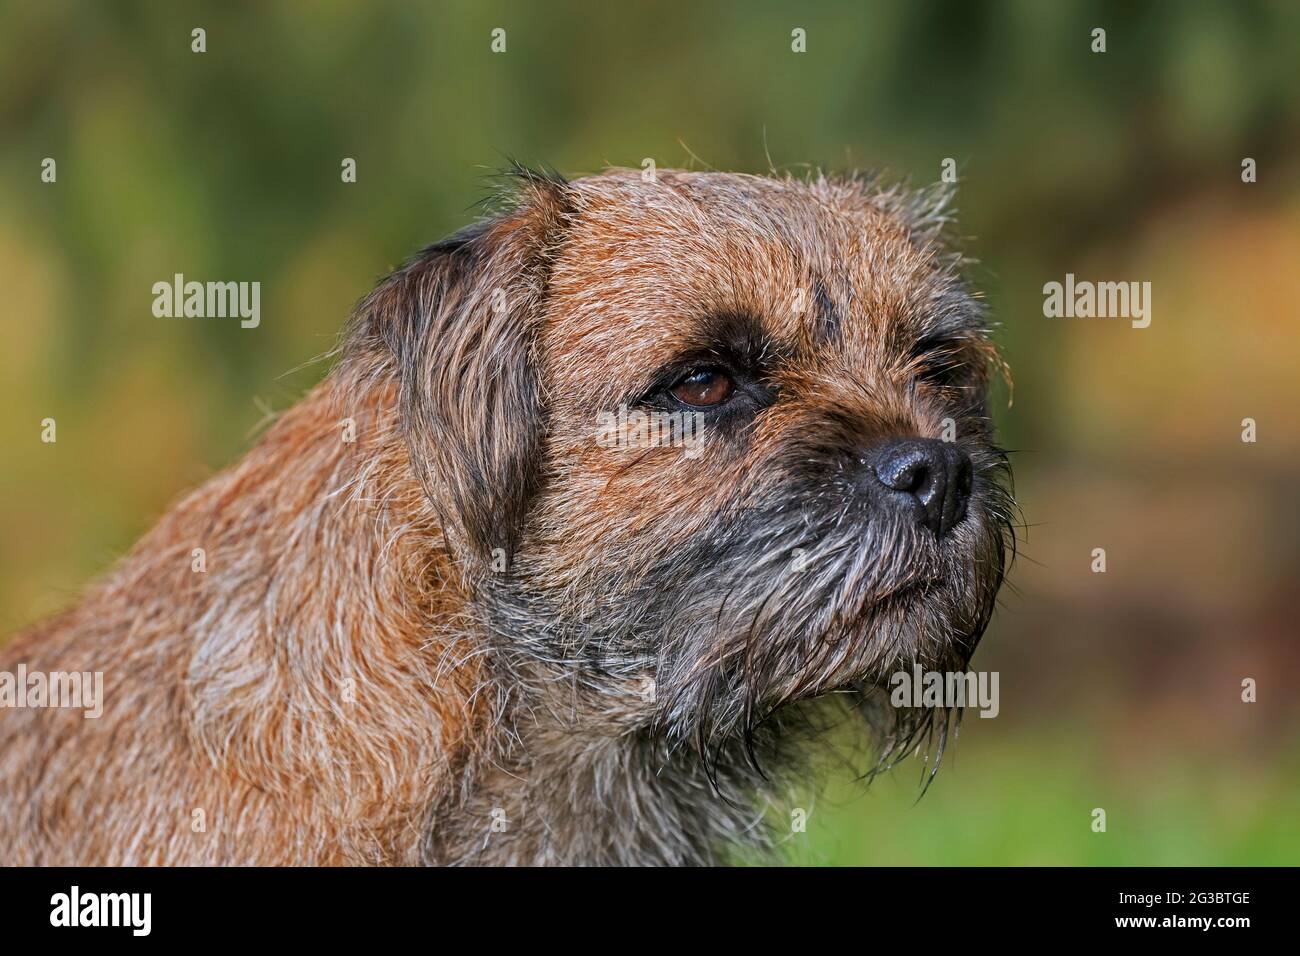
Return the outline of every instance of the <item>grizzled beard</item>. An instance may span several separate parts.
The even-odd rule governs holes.
[[[917,664],[933,670],[964,671],[987,626],[1015,543],[1010,474],[1002,451],[987,449],[974,455],[977,477],[967,520],[943,546],[926,529],[866,520],[848,504],[816,513],[798,502],[819,501],[818,488],[785,487],[781,494],[718,518],[711,533],[646,569],[627,568],[584,589],[601,594],[599,607],[584,606],[583,595],[549,593],[523,568],[484,589],[474,602],[492,647],[493,665],[530,709],[547,708],[555,719],[636,730],[655,769],[700,769],[715,794],[730,801],[753,789],[768,790],[776,776],[802,775],[817,749],[853,766],[857,777],[869,778],[921,748],[926,754],[929,784],[961,713],[953,708],[892,707],[883,688],[890,674]],[[656,682],[654,704],[625,712],[618,705],[647,674]],[[792,574],[791,563],[802,552],[807,569]]]

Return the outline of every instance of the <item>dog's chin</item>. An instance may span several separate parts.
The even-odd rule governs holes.
[[[821,660],[824,668],[816,681],[794,680],[790,685],[791,693],[781,702],[791,703],[839,692],[886,688],[893,675],[917,665],[933,669],[955,669],[966,665],[978,636],[971,633],[981,616],[979,608],[944,582],[933,580],[909,581],[886,591],[854,615],[845,614],[846,623],[803,642],[810,649],[809,664],[814,671]],[[843,644],[848,650],[828,669],[816,648]]]
[[[668,668],[660,679],[671,735],[689,740],[706,755],[737,739],[751,740],[759,729],[824,698],[834,698],[855,708],[877,707],[886,694],[890,676],[918,664],[927,668],[953,670],[964,668],[979,634],[971,634],[986,617],[981,596],[963,595],[946,582],[918,578],[882,588],[878,595],[856,595],[825,608],[811,619],[796,606],[791,615],[776,615],[759,628],[743,628],[740,620],[715,632],[708,646],[690,663]],[[884,719],[870,721],[890,734],[900,714]]]

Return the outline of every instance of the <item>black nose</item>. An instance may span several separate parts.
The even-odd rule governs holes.
[[[883,486],[887,497],[909,509],[920,523],[940,537],[951,531],[965,516],[972,486],[972,464],[968,455],[955,444],[932,439],[907,439],[888,442],[874,449],[869,463],[879,484]]]

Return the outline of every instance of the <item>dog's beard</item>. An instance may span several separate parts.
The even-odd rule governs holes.
[[[977,460],[977,480],[966,520],[941,540],[924,527],[875,512],[869,502],[847,496],[829,497],[823,484],[788,482],[770,488],[758,501],[719,518],[710,530],[641,569],[613,562],[593,568],[581,587],[556,595],[547,593],[525,562],[509,588],[488,594],[492,627],[530,661],[544,661],[600,693],[606,682],[653,673],[655,692],[652,721],[674,749],[693,748],[709,770],[717,757],[739,745],[757,768],[764,742],[782,737],[796,720],[802,730],[825,730],[824,719],[804,705],[832,697],[874,728],[879,770],[938,730],[940,753],[953,712],[945,708],[892,708],[881,692],[890,675],[916,665],[943,672],[964,670],[989,620],[1003,577],[1008,548],[1014,549],[1013,498],[1003,484],[1010,476],[1002,455],[991,450]]]
[[[937,732],[936,753],[941,753],[953,712],[946,708],[890,708],[882,690],[891,675],[916,665],[939,671],[964,671],[991,615],[1004,574],[1008,548],[1014,548],[1012,496],[999,481],[1007,474],[1002,458],[990,452],[966,520],[942,540],[923,527],[874,513],[868,503],[849,499],[830,505],[812,489],[786,488],[737,514],[723,529],[654,573],[664,613],[655,615],[650,625],[663,637],[656,679],[662,726],[673,740],[690,743],[706,762],[739,739],[756,766],[759,730],[810,718],[805,702],[834,695],[873,726],[878,746],[878,770]],[[664,606],[664,593],[677,598]]]

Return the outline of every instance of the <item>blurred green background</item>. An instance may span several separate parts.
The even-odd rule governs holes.
[[[969,716],[932,789],[919,801],[917,761],[864,788],[841,781],[809,804],[810,828],[789,838],[792,859],[819,863],[1300,863],[1300,657],[1294,607],[1300,570],[1298,363],[1300,352],[1300,6],[1284,3],[738,3],[68,3],[0,3],[0,456],[0,634],[69,604],[180,493],[238,456],[270,412],[284,408],[328,370],[320,361],[353,303],[406,254],[472,220],[488,174],[511,157],[578,175],[610,165],[709,166],[727,170],[882,167],[920,184],[938,179],[944,158],[958,161],[960,220],[1015,380],[1013,406],[1000,394],[998,416],[1028,523],[1018,565],[974,666],[1001,671],[1001,716]],[[262,282],[262,324],[153,318],[151,285],[174,274]],[[1082,278],[1153,282],[1153,324],[1044,318],[1042,285],[1070,272]],[[57,418],[58,444],[40,443],[40,420]],[[1259,702],[1241,703],[1242,678],[1258,680]],[[1090,573],[1094,547],[1107,548],[1108,573]],[[1242,418],[1258,420],[1258,443],[1240,441]],[[340,182],[342,158],[357,159],[358,182]],[[57,159],[57,184],[39,181],[44,157]],[[190,52],[192,28],[207,29],[207,53]],[[1257,160],[1258,183],[1241,182],[1242,158]],[[1091,53],[1093,27],[1107,29],[1107,52]],[[1108,811],[1107,833],[1090,831],[1094,807]],[[806,29],[807,53],[791,52],[792,29]],[[506,53],[490,51],[491,30],[506,29]]]

